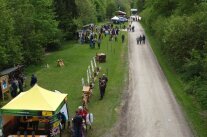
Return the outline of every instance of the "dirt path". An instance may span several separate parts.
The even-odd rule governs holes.
[[[136,43],[136,37],[144,33],[141,25],[135,22],[131,25],[134,25],[137,31],[129,33],[129,62],[130,74],[129,91],[131,95],[130,101],[128,103],[128,108],[127,117],[129,118],[128,125],[128,136],[131,137],[193,137],[188,125],[186,122],[182,112],[174,97],[166,79],[147,41],[146,44],[138,45]]]
[[[130,137],[194,137],[187,123],[179,106],[174,97],[166,79],[152,51],[148,42],[145,44],[137,45],[136,41],[136,37],[144,33],[144,32],[140,24],[136,22],[131,23],[135,26],[135,32],[129,32],[129,90],[126,99],[126,103],[122,111],[122,119],[116,128],[118,132],[111,132],[109,136]]]

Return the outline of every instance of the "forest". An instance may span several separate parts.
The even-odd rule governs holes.
[[[0,14],[1,18],[0,23],[0,70],[9,67],[19,64],[29,65],[41,63],[44,59],[45,51],[57,50],[61,48],[62,42],[74,39],[74,35],[76,31],[84,25],[91,23],[96,23],[109,20],[116,10],[120,10],[129,11],[129,7],[128,0],[8,0],[0,0],[0,8],[1,6]]]
[[[203,110],[207,110],[207,35],[207,2],[203,0],[141,0],[137,0],[136,5],[143,18],[143,22],[148,28],[151,34],[156,38],[159,43],[156,45],[161,47],[162,52],[176,72],[180,75],[183,82],[185,86],[185,91],[195,99],[201,106]]]

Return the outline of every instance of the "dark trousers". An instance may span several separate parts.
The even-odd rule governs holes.
[[[105,92],[105,88],[100,88],[100,98],[102,99],[104,96]]]
[[[32,125],[34,131],[38,130],[39,121],[34,121],[33,120]]]
[[[65,129],[66,121],[61,121],[62,127],[63,125],[62,129],[64,130]]]
[[[82,137],[82,128],[80,127],[77,128],[76,126],[74,129],[75,134],[74,132],[74,137]]]

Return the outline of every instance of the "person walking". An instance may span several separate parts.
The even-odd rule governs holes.
[[[142,44],[142,36],[140,35],[139,39],[139,43]]]
[[[13,98],[17,96],[17,92],[18,86],[15,81],[16,80],[12,79],[11,86],[11,95]]]
[[[37,79],[35,75],[33,73],[32,75],[30,85],[32,87],[37,83]]]
[[[143,44],[145,44],[145,35],[143,33],[142,41],[143,39]]]
[[[73,122],[74,136],[75,137],[82,137],[82,128],[83,120],[82,116],[79,115],[77,110],[76,113],[75,117],[74,117],[72,122]]]
[[[133,25],[132,27],[132,32],[136,31],[135,30],[135,27]]]
[[[140,40],[138,36],[136,39],[137,45],[138,45]]]
[[[100,95],[100,99],[98,100],[102,100],[104,96],[105,92],[106,85],[106,81],[101,79],[100,77],[99,79],[99,83]]]

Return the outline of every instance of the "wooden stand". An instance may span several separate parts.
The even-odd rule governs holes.
[[[87,104],[89,103],[90,96],[92,95],[92,88],[91,90],[90,86],[83,86],[83,90],[82,88],[83,93],[82,98],[82,102],[83,106],[86,106],[87,108]]]

